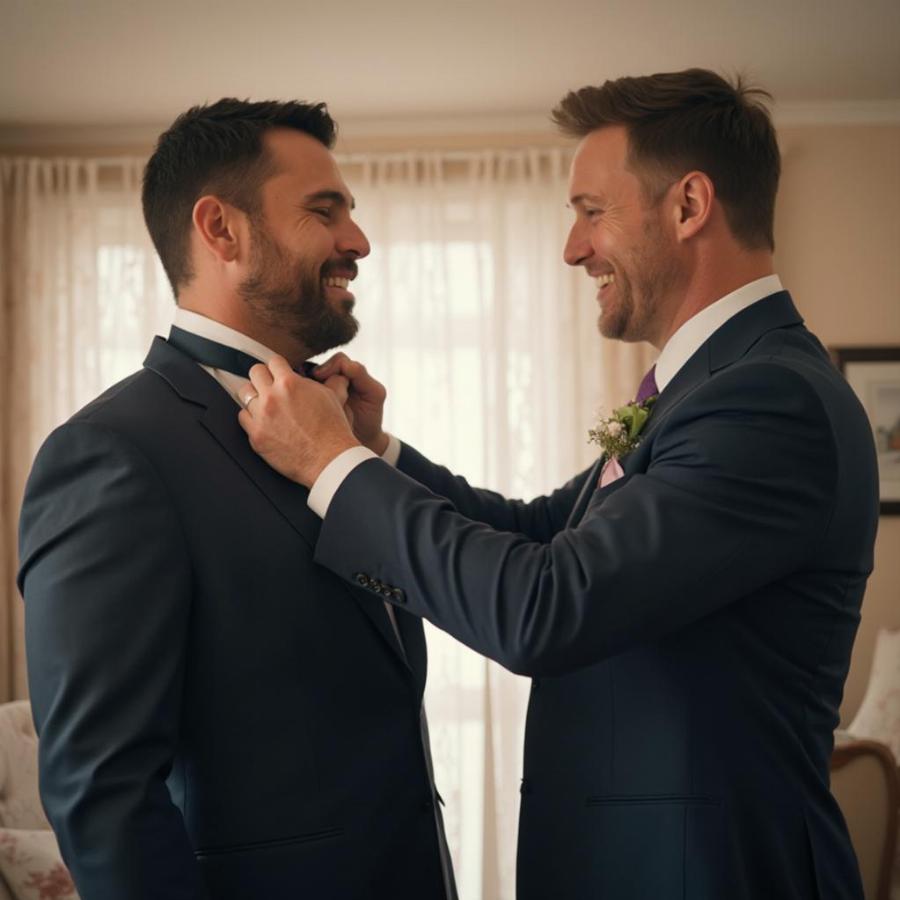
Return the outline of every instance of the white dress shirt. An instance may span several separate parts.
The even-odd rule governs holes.
[[[746,284],[709,305],[683,324],[670,338],[661,352],[656,364],[655,378],[658,389],[661,393],[676,374],[704,342],[727,321],[748,306],[783,289],[779,276],[772,274]],[[326,515],[331,500],[344,480],[357,465],[370,458],[377,458],[375,453],[363,447],[354,447],[342,453],[324,468],[310,490],[308,506],[322,518]],[[389,435],[389,444],[382,458],[391,465],[396,465],[400,455],[400,443],[393,435]]]

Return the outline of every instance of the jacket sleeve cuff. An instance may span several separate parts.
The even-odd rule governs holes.
[[[377,455],[367,448],[360,446],[356,446],[346,450],[340,454],[324,468],[314,483],[310,491],[307,504],[319,517],[324,519],[332,499],[344,480],[356,466],[369,459],[378,459]],[[390,443],[386,455],[391,451]],[[399,457],[399,441],[398,446]]]

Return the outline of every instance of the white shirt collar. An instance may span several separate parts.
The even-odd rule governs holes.
[[[737,313],[756,302],[783,289],[779,276],[772,274],[746,284],[706,307],[687,321],[673,334],[665,345],[656,363],[655,378],[658,389],[662,391],[687,361],[712,334]]]
[[[177,306],[174,317],[174,325],[184,330],[243,352],[263,362],[267,363],[276,354],[267,347],[238,331],[205,316]]]
[[[264,345],[241,333],[221,323],[197,313],[176,306],[173,324],[184,330],[243,352],[267,364],[275,353]],[[207,372],[229,393],[237,404],[241,405],[241,391],[247,385],[248,380],[225,370],[204,366],[200,366]]]

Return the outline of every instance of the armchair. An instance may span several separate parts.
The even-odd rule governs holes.
[[[866,900],[889,900],[893,863],[897,843],[898,809],[900,802],[900,783],[895,759],[887,747],[879,742],[848,738],[836,744],[831,761],[831,789],[843,812],[860,867]]]

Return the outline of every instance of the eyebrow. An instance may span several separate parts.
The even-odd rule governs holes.
[[[333,190],[321,190],[305,196],[302,203],[307,204],[325,200],[349,207],[351,210],[355,209],[355,201],[353,197],[348,197],[339,191]]]
[[[599,196],[590,194],[582,193],[571,198],[568,204],[570,207],[580,205],[587,201],[595,203],[602,204],[603,200]]]

